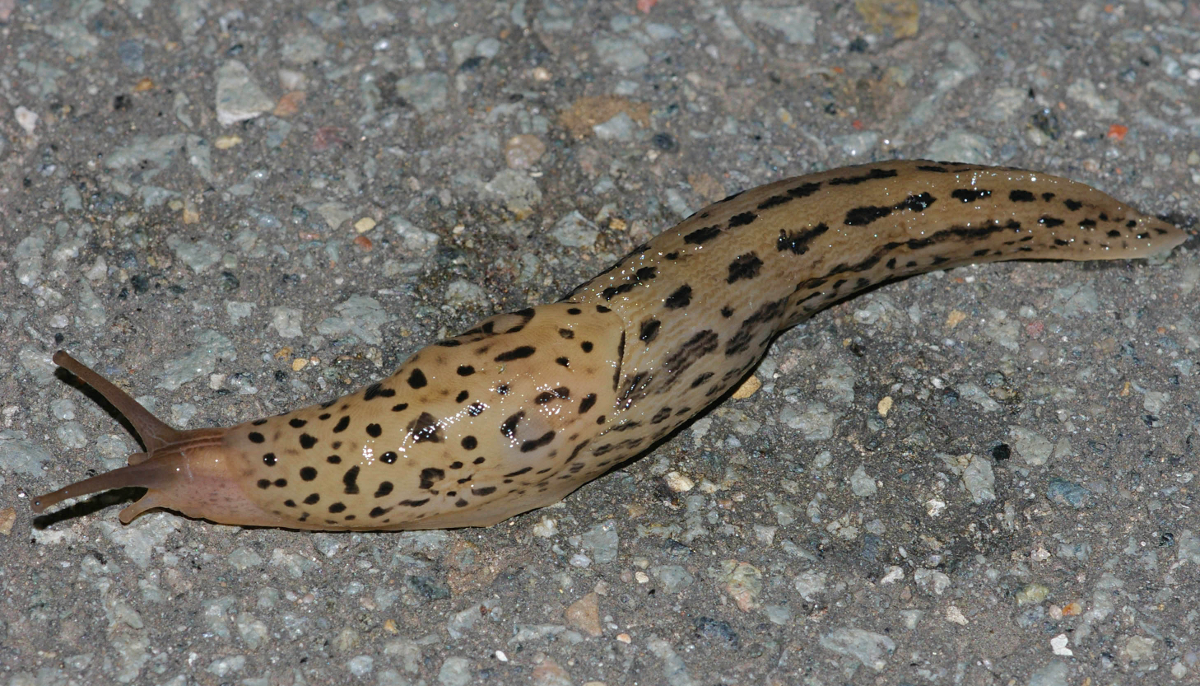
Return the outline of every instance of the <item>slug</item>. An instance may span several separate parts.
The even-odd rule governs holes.
[[[1098,190],[1063,178],[1015,169],[926,161],[895,161],[839,169],[783,180],[731,196],[687,218],[556,302],[493,317],[466,331],[416,352],[391,376],[343,398],[227,428],[175,431],[103,377],[60,351],[52,359],[102,395],[131,422],[147,451],[130,455],[127,465],[32,500],[34,513],[79,496],[116,488],[142,486],[146,494],[119,514],[124,523],[155,507],[218,523],[314,530],[386,530],[488,526],[520,513],[554,503],[586,483],[644,451],[725,394],[757,364],[776,335],[831,304],[898,277],[973,263],[1017,259],[1083,260],[1140,258],[1171,250],[1188,236],[1171,224],[1140,214]]]

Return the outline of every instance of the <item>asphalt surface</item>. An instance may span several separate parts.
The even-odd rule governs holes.
[[[661,229],[726,194],[795,174],[892,157],[948,159],[1031,168],[1079,179],[1184,227],[1195,225],[1200,198],[1200,4],[1183,2],[1101,3],[732,2],[588,3],[400,3],[26,2],[0,1],[0,479],[0,684],[763,684],[1195,684],[1200,670],[1200,525],[1196,445],[1199,264],[1191,241],[1164,261],[1091,264],[1041,262],[971,267],[901,281],[835,307],[780,337],[756,375],[762,388],[726,401],[638,462],[589,484],[560,504],[489,528],[404,534],[323,534],[230,527],[155,512],[123,527],[115,517],[126,490],[35,519],[29,498],[120,465],[138,445],[118,421],[50,364],[55,349],[70,350],[178,427],[227,425],[329,399],[381,378],[418,348],[494,313],[555,299]]]

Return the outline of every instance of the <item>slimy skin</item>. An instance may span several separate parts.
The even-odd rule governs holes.
[[[177,431],[155,418],[118,388],[60,350],[53,359],[99,392],[131,421],[146,447],[125,466],[32,500],[35,513],[69,498],[119,487],[144,486],[148,492],[119,515],[126,524],[147,509],[164,508],[217,523],[319,530],[389,530],[488,526],[520,513],[556,502],[585,483],[643,452],[726,393],[757,364],[776,335],[830,305],[883,282],[972,263],[1019,259],[1085,260],[1142,258],[1172,250],[1188,236],[1175,226],[1138,213],[1096,189],[1058,177],[1015,169],[922,161],[868,164],[788,179],[738,194],[706,208],[627,255],[615,265],[557,302],[501,315],[414,354],[392,376],[350,395],[286,414],[224,428]]]

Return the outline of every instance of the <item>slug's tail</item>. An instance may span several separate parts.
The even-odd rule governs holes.
[[[161,421],[125,392],[63,351],[57,351],[52,359],[99,393],[132,424],[147,452],[130,454],[128,466],[85,479],[48,494],[36,497],[31,502],[32,512],[39,513],[65,500],[117,488],[142,487],[149,489],[147,495],[123,510],[120,517],[125,524],[146,510],[163,505],[160,494],[179,488],[180,480],[191,480],[197,476],[194,455],[203,449],[220,445],[225,429],[178,430]]]

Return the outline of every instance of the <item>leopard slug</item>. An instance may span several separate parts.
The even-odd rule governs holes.
[[[1058,177],[1015,169],[923,161],[895,161],[839,169],[774,182],[718,201],[653,239],[557,302],[500,315],[413,354],[392,376],[340,399],[231,427],[178,431],[162,422],[109,381],[61,351],[52,358],[102,395],[133,424],[147,451],[131,455],[127,466],[86,479],[31,501],[35,513],[70,498],[121,487],[144,486],[146,494],[120,512],[124,523],[154,507],[220,523],[319,530],[385,530],[484,526],[556,502],[585,483],[646,450],[731,389],[754,368],[775,336],[831,304],[891,279],[967,264],[1015,259],[1077,260],[1138,258],[1169,251],[1188,237],[1180,228],[1137,212],[1093,188]]]

